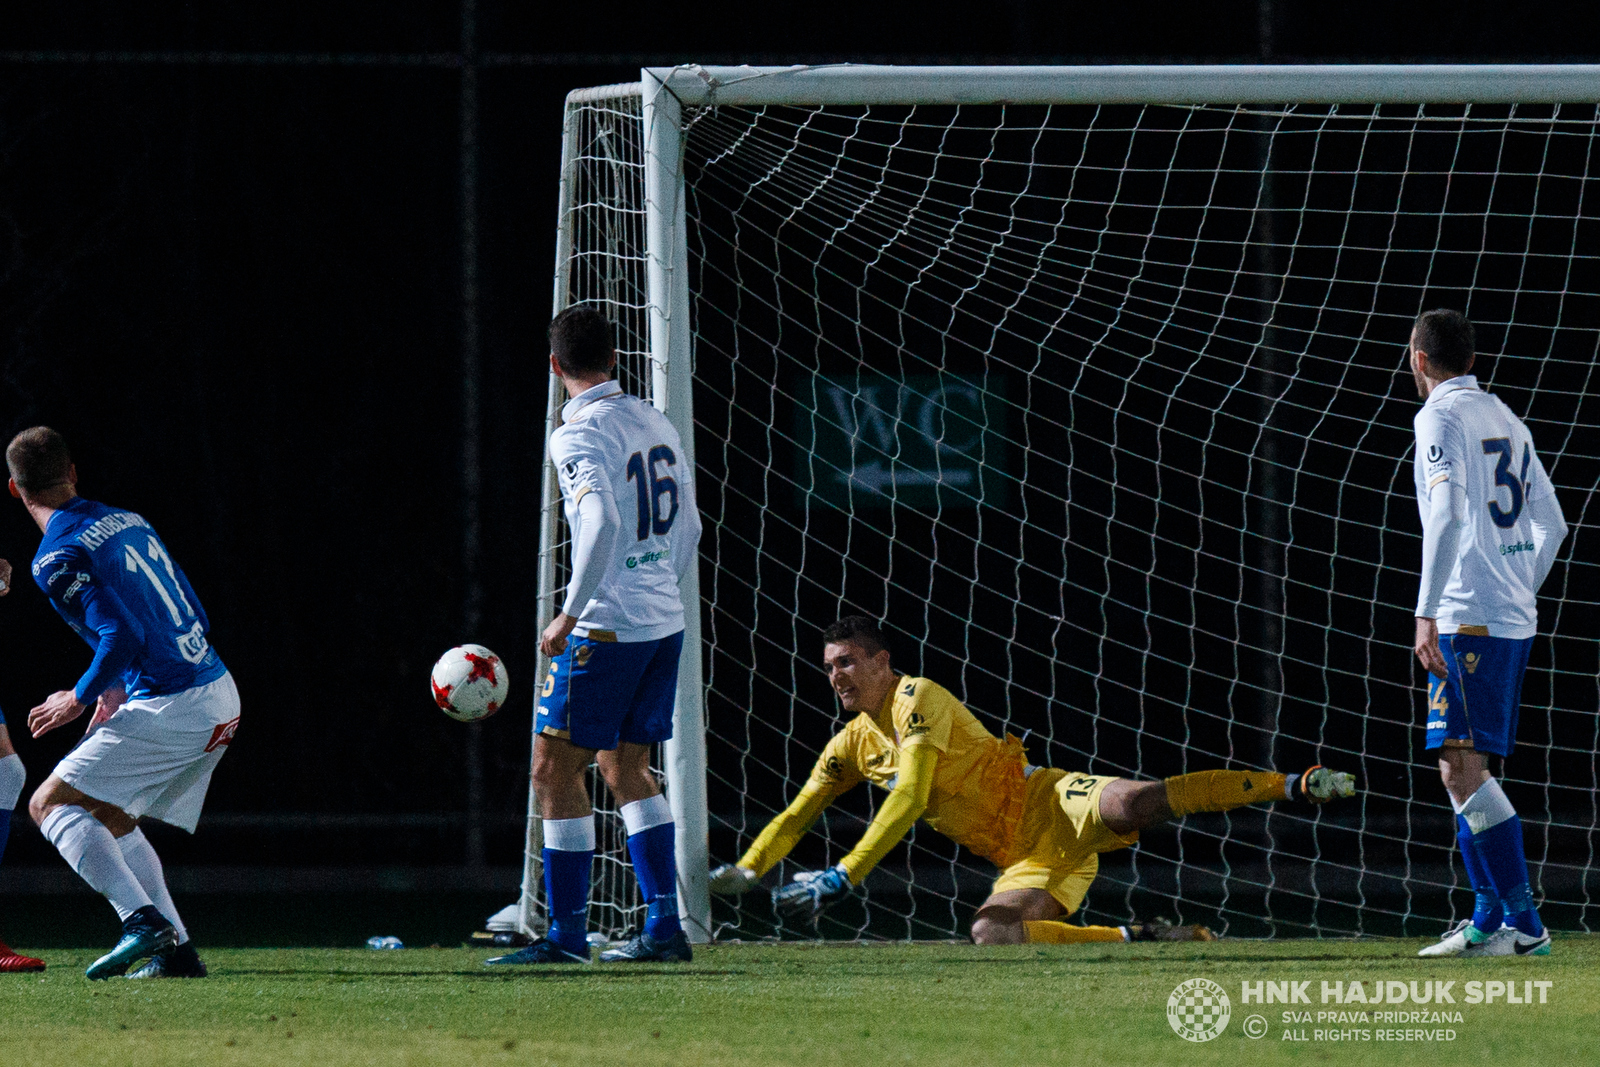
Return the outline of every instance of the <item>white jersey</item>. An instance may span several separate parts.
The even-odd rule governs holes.
[[[1520,639],[1535,636],[1538,569],[1530,501],[1554,500],[1554,488],[1536,453],[1527,427],[1501,400],[1479,389],[1475,375],[1462,375],[1437,384],[1414,420],[1416,436],[1415,487],[1424,524],[1430,519],[1429,495],[1434,487],[1446,481],[1464,490],[1467,506],[1455,561],[1439,560],[1439,565],[1452,568],[1436,616],[1440,633],[1456,633],[1463,627],[1487,627],[1489,636]]]
[[[610,561],[595,560],[605,571],[593,597],[582,607],[574,633],[581,637],[608,630],[618,641],[647,641],[669,636],[684,629],[684,609],[677,580],[680,570],[694,563],[700,531],[693,476],[677,431],[657,408],[624,392],[616,381],[609,381],[575,396],[562,409],[563,424],[550,436],[550,454],[558,475],[566,518],[577,542],[580,500],[589,492],[610,494],[621,520]]]

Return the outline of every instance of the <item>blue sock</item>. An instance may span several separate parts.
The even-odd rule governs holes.
[[[1533,904],[1526,862],[1520,817],[1514,815],[1473,836],[1493,882],[1510,924],[1529,936],[1542,936],[1544,928]]]
[[[649,903],[644,932],[658,940],[670,938],[680,931],[676,886],[675,847],[675,825],[669,822],[630,836],[627,843],[643,897]]]
[[[1470,882],[1475,892],[1475,907],[1472,919],[1473,925],[1482,932],[1491,933],[1499,929],[1503,921],[1504,911],[1493,881],[1475,842],[1474,836],[1464,816],[1457,815],[1458,834],[1457,839]]]
[[[587,939],[587,909],[592,863],[595,850],[595,825],[592,812],[585,816],[559,820],[543,819],[544,846],[542,855],[549,926],[547,937],[564,950],[587,959],[589,955]]]
[[[652,938],[662,940],[675,936],[681,929],[676,891],[675,828],[665,796],[659,795],[623,806],[623,815],[630,831],[627,843],[642,896],[648,906],[644,930]]]
[[[548,914],[550,922],[547,936],[565,951],[584,956],[588,956],[587,931],[587,907],[594,849],[570,851],[546,848],[542,852]]]
[[[10,810],[0,811],[0,859],[3,859],[4,854],[9,835],[9,831],[12,814]]]

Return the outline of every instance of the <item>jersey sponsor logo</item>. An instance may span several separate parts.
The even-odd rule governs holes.
[[[633,569],[641,565],[668,559],[670,555],[670,550],[663,550],[645,553],[641,555],[627,557],[624,562],[627,568]]]
[[[1535,551],[1535,545],[1530,541],[1525,541],[1500,546],[1499,552],[1501,556],[1506,556],[1521,553],[1531,553]]]
[[[91,551],[98,549],[118,533],[130,528],[140,527],[151,528],[149,523],[137,514],[128,512],[116,512],[100,518],[77,536],[76,540],[87,549]]]
[[[216,726],[209,742],[204,750],[207,754],[219,748],[229,746],[234,738],[241,718],[237,716],[228,722]]]
[[[44,555],[35,560],[32,567],[32,573],[36,578],[55,562],[69,554],[64,550],[58,549]],[[52,583],[69,567],[71,563],[63,563],[61,568],[48,580],[47,584]]]
[[[915,696],[915,682],[908,682],[902,691],[903,695],[910,696]]]
[[[843,777],[844,771],[843,764],[837,756],[830,756],[822,763],[821,776],[824,781],[830,783],[839,781]]]
[[[929,733],[929,727],[924,716],[918,712],[912,712],[909,717],[904,736],[908,738]]]
[[[204,631],[200,623],[196,620],[189,631],[176,637],[175,642],[180,653],[186,661],[192,664],[199,664],[206,658],[210,651]]]
[[[78,571],[74,579],[61,596],[61,600],[63,604],[67,603],[84,587],[92,583],[92,578],[90,574]]]
[[[1427,463],[1436,464],[1442,460],[1443,456],[1441,447],[1437,444],[1433,444],[1428,447],[1426,454]]]

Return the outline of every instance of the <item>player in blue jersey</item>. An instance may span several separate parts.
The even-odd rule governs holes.
[[[4,856],[13,812],[26,781],[26,770],[11,744],[4,714],[0,710],[0,861]],[[18,954],[0,939],[0,973],[44,971],[45,965],[42,960]],[[12,574],[11,563],[0,558],[0,597],[9,594]]]
[[[1423,551],[1413,651],[1429,673],[1426,748],[1437,752],[1440,772],[1457,817],[1457,838],[1476,898],[1474,913],[1418,954],[1424,957],[1549,954],[1551,942],[1532,899],[1519,816],[1489,768],[1489,756],[1508,757],[1514,744],[1522,681],[1536,629],[1536,593],[1552,566],[1568,526],[1527,427],[1499,399],[1480,389],[1474,376],[1475,340],[1472,324],[1459,312],[1433,309],[1418,317],[1410,337],[1409,360],[1423,406],[1416,416],[1415,488],[1423,527]]]
[[[692,956],[677,913],[674,815],[648,765],[651,747],[670,738],[686,610],[679,593],[680,577],[696,563],[701,525],[695,501],[693,473],[678,433],[659,410],[624,392],[612,376],[616,360],[609,322],[597,310],[581,306],[562,311],[550,324],[551,367],[571,398],[562,410],[563,424],[550,437],[550,461],[556,468],[572,537],[572,575],[563,608],[542,634],[540,646],[552,665],[538,702],[532,772],[543,825],[543,860],[550,925],[547,937],[489,964],[587,962],[586,909],[596,835],[585,771],[595,761],[619,806],[628,834],[628,849],[648,911],[643,931],[629,943],[601,954],[602,962],[681,961]]]
[[[120,975],[140,959],[150,961],[129,977],[205,977],[205,969],[173,904],[159,858],[137,825],[145,815],[193,833],[213,770],[233,738],[239,719],[239,698],[234,682],[208,641],[209,622],[195,592],[150,524],[139,515],[81,498],[76,493],[77,473],[64,439],[46,426],[19,432],[6,451],[12,496],[19,497],[44,535],[31,569],[35,580],[64,620],[95,650],[91,665],[73,688],[52,694],[29,713],[28,725],[35,738],[72,722],[94,707],[86,735],[33,794],[28,810],[45,836],[89,885],[107,897],[124,923],[119,943],[87,969],[90,980]]]

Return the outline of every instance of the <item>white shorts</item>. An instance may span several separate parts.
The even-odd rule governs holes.
[[[192,833],[198,821],[212,773],[233,738],[239,722],[240,698],[230,673],[214,682],[175,694],[129,699],[113,716],[88,735],[55,767],[55,775],[88,797],[117,806],[132,817],[149,816]]]

